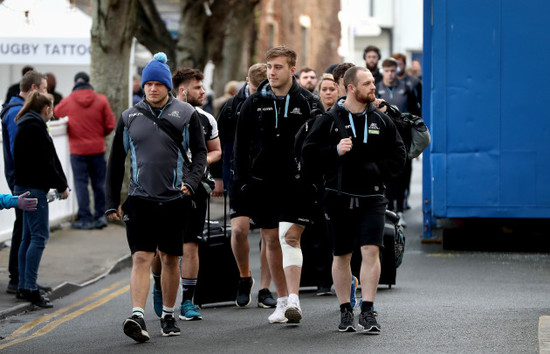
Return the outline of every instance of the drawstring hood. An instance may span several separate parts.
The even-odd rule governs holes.
[[[342,99],[336,103],[338,104],[338,105],[348,112],[348,117],[353,134],[354,138],[357,138],[356,130],[352,113],[345,107],[343,103],[346,99]],[[366,144],[368,140],[368,129],[367,114],[367,110],[368,112],[370,107],[368,104],[366,108],[362,113],[359,114],[364,115],[365,119],[364,126],[364,134],[363,143]]]
[[[275,112],[275,127],[277,130],[279,123],[279,116],[277,108],[276,102],[278,98],[273,92],[269,83],[266,84],[266,85],[262,87],[260,93],[262,97],[269,98],[273,99],[273,103]],[[284,99],[285,101],[284,118],[288,118],[288,110],[290,98],[290,96],[288,92]]]

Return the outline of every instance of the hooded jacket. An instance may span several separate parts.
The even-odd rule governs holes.
[[[304,165],[322,175],[326,190],[359,197],[378,195],[383,195],[385,188],[384,183],[391,177],[397,174],[405,164],[406,158],[405,146],[392,120],[377,109],[370,103],[364,112],[359,114],[351,114],[343,104],[345,98],[342,98],[326,113],[315,121],[303,145],[302,154]],[[352,136],[352,149],[341,157],[338,153],[337,146],[341,139]],[[336,114],[342,124],[336,123],[332,114]],[[341,132],[342,126],[345,132]]]
[[[51,137],[48,131],[46,123],[38,113],[33,111],[29,111],[16,121],[18,127],[14,144],[15,185],[22,187],[41,189],[46,191],[53,187],[60,193],[64,192],[67,188],[67,180],[58,157]]]
[[[295,136],[299,129],[311,116],[311,110],[318,109],[324,111],[321,103],[318,98],[302,87],[301,87],[293,77],[293,83],[286,97],[275,97],[268,80],[263,81],[259,86],[257,91],[253,94],[243,103],[237,124],[234,147],[234,165],[236,182],[242,185],[248,183],[252,180],[263,181],[280,181],[287,182],[295,180],[297,175],[298,165],[294,149]]]
[[[95,92],[88,83],[77,83],[70,95],[62,100],[54,109],[54,113],[56,117],[68,117],[68,132],[70,153],[76,155],[90,155],[103,153],[106,151],[105,142],[105,137],[114,129],[116,121],[106,96]]]
[[[13,192],[15,184],[15,171],[13,153],[14,142],[17,130],[17,125],[14,120],[14,119],[21,109],[25,101],[21,96],[17,95],[12,97],[8,104],[4,105],[0,114],[2,121],[3,157],[4,155],[4,173],[10,189]]]
[[[156,201],[168,201],[183,197],[183,193],[180,189],[183,182],[194,194],[205,170],[207,149],[205,145],[202,128],[198,114],[193,107],[170,96],[168,101],[154,120],[167,120],[183,138],[181,147],[156,123],[145,117],[143,111],[153,111],[146,100],[142,100],[132,107],[123,112],[118,122],[108,164],[106,180],[106,211],[116,209],[120,203],[120,192],[124,176],[126,155],[130,152],[131,173],[128,195]],[[182,148],[190,156],[191,164],[187,165],[181,152]]]

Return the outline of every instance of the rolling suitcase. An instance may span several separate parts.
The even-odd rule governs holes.
[[[381,271],[379,283],[380,284],[388,285],[389,288],[396,284],[396,269],[401,263],[403,257],[405,240],[402,227],[398,225],[399,217],[397,214],[389,210],[386,210],[385,215],[385,223],[383,240],[384,246],[380,253],[381,265]],[[359,247],[357,247],[352,256],[351,265],[353,274],[359,279],[361,260],[361,255]]]
[[[199,242],[199,271],[196,290],[195,289],[194,304],[201,306],[207,304],[230,302],[232,305],[235,302],[239,277],[239,272],[232,252],[230,239],[231,237],[231,227],[227,223],[227,214],[226,209],[227,197],[224,193],[224,213],[223,222],[210,219],[210,198],[208,198],[207,216],[203,234]]]

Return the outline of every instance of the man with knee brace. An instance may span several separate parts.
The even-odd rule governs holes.
[[[308,220],[308,213],[305,183],[299,177],[299,168],[294,151],[295,135],[303,124],[308,120],[313,109],[324,110],[319,100],[308,91],[300,87],[294,76],[296,69],[296,53],[288,47],[280,46],[269,50],[266,54],[267,70],[268,79],[260,84],[257,91],[246,100],[242,107],[237,125],[234,149],[235,184],[246,197],[254,221],[259,226],[263,241],[266,245],[268,264],[278,297],[275,312],[268,318],[270,323],[299,323],[302,317],[302,313],[298,296],[302,262],[302,255],[300,247],[300,237]]]
[[[384,195],[385,183],[390,177],[398,173],[405,163],[406,155],[404,144],[391,119],[374,107],[375,95],[374,77],[368,69],[356,66],[348,69],[344,75],[344,82],[348,96],[339,100],[328,113],[317,119],[303,145],[302,154],[304,165],[319,171],[323,176],[325,191],[323,202],[328,221],[329,230],[333,238],[333,263],[332,270],[334,286],[340,304],[341,320],[338,331],[345,332],[355,331],[353,309],[350,302],[350,289],[352,278],[350,263],[355,244],[359,242],[362,258],[360,275],[362,287],[362,302],[358,325],[366,334],[380,334],[380,327],[374,313],[373,305],[380,276],[380,265],[379,252],[383,244],[384,218],[387,201]]]

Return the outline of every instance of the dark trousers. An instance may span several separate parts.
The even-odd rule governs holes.
[[[9,265],[8,267],[10,279],[10,283],[14,284],[18,284],[19,280],[18,263],[18,255],[21,243],[22,238],[23,226],[23,212],[20,208],[15,208],[16,219],[15,219],[13,227],[11,242],[9,258]]]
[[[77,155],[71,154],[71,164],[73,172],[74,182],[74,187],[76,194],[79,208],[77,213],[78,219],[84,222],[90,222],[104,215],[105,209],[105,185],[106,165],[104,153],[89,155]],[[91,181],[94,197],[94,208],[95,212],[93,216],[90,209],[90,202],[88,188],[88,181]]]

